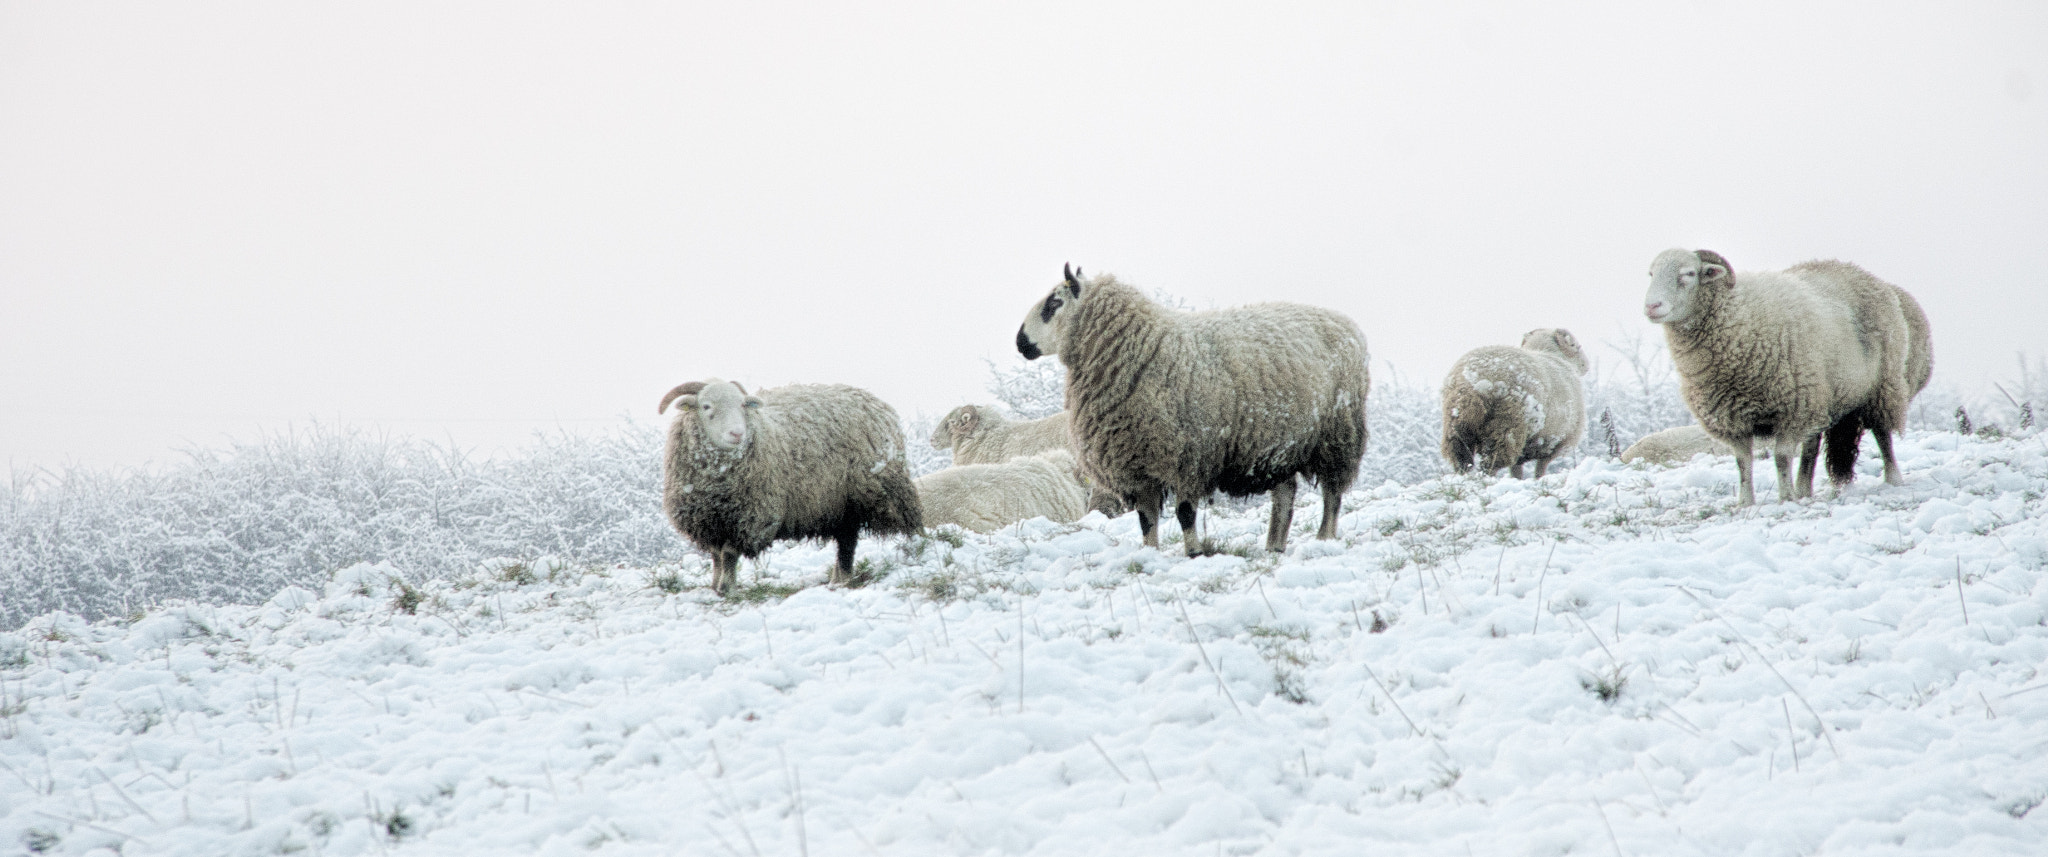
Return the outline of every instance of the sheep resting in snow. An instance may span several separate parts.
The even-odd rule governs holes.
[[[1072,450],[1066,411],[1035,420],[1016,421],[1005,418],[993,405],[963,405],[948,413],[932,432],[931,443],[935,449],[953,449],[953,466],[999,463],[1023,456],[1054,450]],[[1112,517],[1127,511],[1120,498],[1083,478],[1083,483],[1089,486],[1088,508]]]
[[[1186,552],[1198,554],[1195,502],[1217,491],[1240,497],[1271,491],[1272,505],[1266,547],[1275,552],[1285,549],[1299,474],[1319,484],[1323,501],[1319,538],[1334,538],[1343,493],[1355,479],[1367,440],[1366,399],[1370,386],[1365,338],[1350,318],[1330,310],[1294,304],[1266,303],[1219,311],[1181,312],[1163,306],[1107,275],[1085,280],[1069,269],[1062,282],[1029,310],[1015,341],[1026,359],[1057,354],[1068,370],[1065,401],[1073,441],[1086,475],[1135,507],[1146,546],[1158,547],[1158,525],[1166,495],[1173,494]]]
[[[1904,292],[1852,264],[1832,260],[1804,262],[1782,271],[1737,272],[1714,251],[1671,249],[1656,256],[1643,309],[1648,320],[1663,327],[1687,405],[1707,433],[1730,447],[1738,464],[1740,504],[1754,504],[1752,468],[1756,438],[1770,439],[1780,501],[1812,496],[1812,476],[1824,433],[1838,442],[1828,457],[1830,476],[1838,491],[1853,479],[1854,447],[1865,427],[1876,437],[1887,484],[1903,484],[1892,448],[1892,434],[1902,432],[1908,404],[1932,369],[1925,316]],[[1796,456],[1800,472],[1796,482],[1790,469]]]
[[[1525,334],[1519,347],[1487,346],[1468,352],[1453,365],[1442,386],[1442,454],[1458,473],[1468,472],[1475,464],[1489,476],[1506,467],[1517,478],[1524,478],[1524,462],[1535,462],[1535,477],[1543,478],[1552,460],[1577,446],[1585,431],[1586,418],[1582,380],[1589,368],[1575,337],[1564,329],[1538,329]]]
[[[1041,516],[1060,523],[1073,522],[1089,512],[1089,490],[1082,483],[1074,455],[1063,446],[1055,450],[1013,458],[1001,463],[956,465],[915,479],[927,526],[953,524],[977,533],[987,533],[1018,521]]]
[[[1067,413],[1062,412],[1036,420],[1018,421],[1007,419],[993,405],[962,405],[949,412],[933,431],[931,444],[935,449],[953,449],[953,465],[1000,463],[1020,456],[1069,447]]]
[[[900,421],[894,409],[864,390],[842,385],[789,385],[749,395],[736,383],[713,379],[679,385],[661,398],[658,413],[675,401],[679,407],[668,434],[664,460],[663,507],[675,529],[712,557],[714,590],[725,595],[735,583],[738,558],[756,556],[776,540],[830,538],[837,542],[837,562],[829,578],[836,583],[850,582],[858,533],[909,534],[923,527],[922,507],[909,476]]]
[[[1726,455],[1732,452],[1727,445],[1711,437],[1699,425],[1688,425],[1662,430],[1643,437],[1626,449],[1620,457],[1625,464],[1640,461],[1649,464],[1669,466],[1686,463],[1699,454]]]

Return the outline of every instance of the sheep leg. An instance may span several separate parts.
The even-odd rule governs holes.
[[[1738,506],[1754,506],[1753,472],[1754,446],[1753,438],[1746,437],[1737,442],[1729,443],[1738,469],[1739,482],[1738,495]]]
[[[1526,479],[1524,465],[1522,462],[1515,462],[1509,469],[1510,474],[1516,479],[1521,479]]]
[[[1197,530],[1197,510],[1190,501],[1182,501],[1176,506],[1175,513],[1183,535],[1183,544],[1187,555],[1191,557],[1200,555],[1201,538]]]
[[[1821,448],[1822,433],[1816,432],[1801,446],[1797,479],[1795,483],[1795,495],[1800,498],[1809,498],[1813,496],[1813,482]]]
[[[1534,478],[1541,480],[1547,473],[1547,469],[1552,459],[1548,457],[1539,459],[1534,462]]]
[[[1776,472],[1778,484],[1777,494],[1780,502],[1787,502],[1796,498],[1796,486],[1793,479],[1794,459],[1800,455],[1800,444],[1796,438],[1791,440],[1781,438],[1775,439],[1772,454],[1774,468]]]
[[[1294,501],[1296,493],[1296,479],[1290,476],[1271,490],[1272,505],[1266,542],[1267,551],[1278,553],[1285,550],[1294,509]]]
[[[1341,509],[1343,491],[1338,481],[1326,475],[1320,479],[1320,488],[1322,496],[1322,516],[1317,539],[1333,539],[1337,537],[1337,524]]]
[[[738,558],[738,552],[729,548],[721,547],[712,550],[712,563],[713,569],[712,588],[715,593],[722,597],[730,593],[736,582],[736,569]]]
[[[1130,502],[1138,516],[1144,545],[1155,549],[1159,547],[1158,528],[1164,500],[1162,491],[1158,489],[1148,489],[1129,495]]]
[[[830,584],[849,585],[852,581],[855,552],[858,538],[858,528],[849,526],[834,535],[837,546],[837,559],[836,564],[830,576]]]
[[[1901,486],[1905,484],[1894,454],[1891,433],[1883,428],[1873,428],[1872,433],[1884,464],[1884,479],[1887,485]]]

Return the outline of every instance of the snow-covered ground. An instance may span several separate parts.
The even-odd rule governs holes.
[[[1337,543],[1310,540],[1316,502],[1305,499],[1286,555],[1263,552],[1264,509],[1204,513],[1221,553],[1194,560],[1140,547],[1134,518],[1022,524],[994,535],[864,541],[861,558],[882,578],[861,590],[822,586],[829,546],[783,545],[762,558],[760,584],[734,603],[710,599],[702,561],[656,570],[499,564],[412,590],[386,568],[358,565],[316,592],[292,587],[259,607],[174,604],[125,623],[46,615],[0,640],[0,848],[57,854],[967,854],[1757,854],[2048,854],[2048,652],[2048,442],[1916,433],[1900,444],[1908,485],[1884,487],[1872,461],[1845,498],[1735,509],[1729,458],[1652,471],[1592,459],[1537,483],[1453,478],[1352,492]]]

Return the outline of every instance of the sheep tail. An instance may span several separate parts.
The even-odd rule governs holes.
[[[1846,484],[1853,481],[1855,476],[1854,468],[1860,451],[1860,438],[1864,428],[1863,412],[1859,409],[1841,418],[1826,430],[1824,445],[1827,471],[1830,479],[1837,484]]]

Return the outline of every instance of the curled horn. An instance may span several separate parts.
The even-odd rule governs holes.
[[[744,395],[750,395],[740,383],[736,381],[733,381],[728,383],[730,383]]]
[[[677,386],[663,396],[658,407],[657,413],[663,413],[672,401],[681,396],[695,394],[702,390],[706,384],[700,381],[692,381]]]

